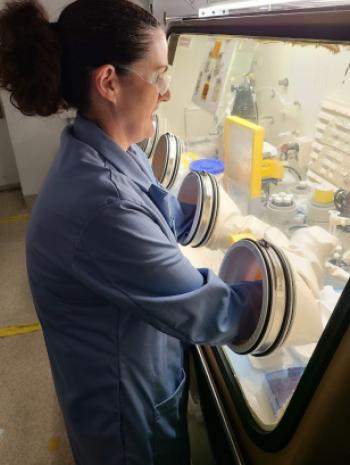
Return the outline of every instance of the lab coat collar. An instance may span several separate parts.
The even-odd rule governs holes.
[[[142,151],[137,149],[136,145],[129,147],[127,151],[124,150],[118,145],[101,129],[95,123],[84,118],[79,114],[74,123],[72,130],[75,137],[93,147],[99,154],[110,162],[118,171],[131,178],[144,192],[148,192],[154,181],[148,161]]]

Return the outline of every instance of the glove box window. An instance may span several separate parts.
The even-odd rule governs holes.
[[[218,158],[225,162],[225,173],[217,186],[206,173],[189,174],[177,192],[179,200],[196,206],[196,221],[185,242],[184,253],[192,246],[189,255],[198,257],[197,263],[220,272],[207,257],[217,251],[224,254],[233,243],[232,264],[221,264],[221,277],[229,282],[262,280],[262,301],[258,308],[255,328],[219,350],[253,417],[261,428],[268,431],[275,429],[280,422],[302,378],[350,275],[350,44],[338,42],[249,37],[198,33],[181,34],[181,28],[174,29],[178,35],[170,72],[173,78],[171,87],[172,99],[160,108],[158,115],[163,127],[176,136],[192,159]],[[266,241],[279,250],[292,269],[286,270],[272,250],[270,256],[259,241]],[[267,318],[275,310],[274,326],[268,327]],[[273,310],[267,305],[272,294],[275,300]]]

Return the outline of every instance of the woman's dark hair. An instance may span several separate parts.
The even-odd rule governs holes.
[[[149,29],[159,27],[159,23],[149,12],[126,0],[77,0],[67,6],[62,12],[57,23],[51,24],[44,9],[37,0],[9,1],[0,13],[0,86],[10,91],[12,104],[26,115],[50,116],[59,110],[72,107],[85,112],[89,106],[89,95],[91,72],[104,64],[128,65],[143,57],[149,49]]]

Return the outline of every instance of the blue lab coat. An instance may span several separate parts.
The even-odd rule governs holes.
[[[187,374],[187,353],[190,344],[222,344],[230,342],[236,335],[240,317],[254,306],[255,297],[244,285],[228,286],[208,269],[195,269],[179,250],[177,243],[191,224],[192,218],[184,211],[175,198],[157,183],[145,154],[136,145],[124,152],[94,123],[79,116],[74,124],[64,130],[59,151],[33,210],[27,236],[27,267],[35,306],[43,329],[56,389],[77,465],[186,465],[190,462],[186,422]]]

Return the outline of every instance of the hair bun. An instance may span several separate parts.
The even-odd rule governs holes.
[[[50,26],[47,13],[37,0],[22,0],[24,1],[8,2],[5,7],[0,13],[0,86],[10,91],[12,103],[25,115],[36,115],[47,116],[57,112],[60,107],[64,106],[60,94],[60,78],[61,74],[60,59],[60,48],[57,34],[53,33],[54,27]]]

